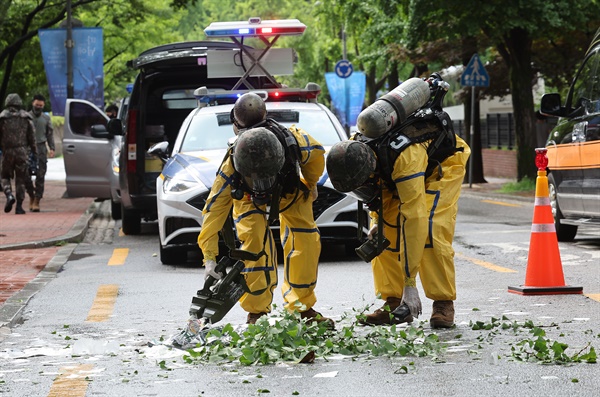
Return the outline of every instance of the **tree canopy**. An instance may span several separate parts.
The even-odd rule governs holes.
[[[204,30],[211,22],[241,20],[256,16],[266,19],[298,18],[308,26],[304,36],[281,38],[275,46],[295,48],[298,58],[294,76],[282,76],[281,81],[291,86],[303,86],[309,81],[319,83],[323,89],[322,101],[328,103],[324,73],[332,70],[345,53],[356,69],[365,72],[367,79],[367,96],[365,105],[372,103],[381,93],[394,88],[403,80],[415,76],[425,77],[432,72],[465,64],[474,52],[478,52],[486,63],[493,84],[480,92],[481,97],[512,94],[519,154],[519,178],[532,174],[534,111],[538,99],[533,97],[532,86],[543,76],[547,87],[563,92],[567,89],[577,66],[593,34],[600,25],[599,0],[530,0],[526,2],[518,0],[448,0],[443,2],[427,0],[173,0],[169,3],[158,0],[70,0],[73,17],[87,27],[102,27],[104,39],[104,78],[106,103],[126,96],[125,86],[133,81],[136,73],[125,64],[148,48],[172,42],[205,39]],[[67,0],[0,0],[0,98],[11,91],[29,99],[35,93],[48,91],[37,32],[41,28],[56,28],[66,19]],[[450,81],[454,95],[447,95],[446,105],[466,97],[454,76]],[[247,44],[260,47],[262,43],[248,40]]]

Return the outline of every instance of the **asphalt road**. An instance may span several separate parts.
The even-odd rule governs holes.
[[[312,365],[281,362],[270,365],[243,366],[235,363],[187,363],[182,351],[161,346],[159,342],[177,333],[186,323],[190,298],[202,284],[203,270],[192,256],[188,263],[170,267],[160,264],[156,223],[144,223],[141,236],[125,236],[119,233],[120,223],[109,220],[109,204],[104,202],[105,216],[95,220],[83,243],[62,247],[71,253],[61,272],[30,301],[25,310],[22,323],[0,339],[0,393],[12,396],[251,396],[265,394],[276,396],[364,396],[368,395],[453,396],[507,395],[522,396],[595,396],[600,387],[597,364],[576,363],[543,365],[538,362],[517,362],[522,343],[537,340],[539,346],[551,346],[554,340],[568,345],[568,356],[589,351],[589,345],[599,348],[600,328],[600,238],[594,232],[578,234],[577,242],[559,245],[566,284],[582,286],[585,295],[561,295],[523,296],[507,293],[507,286],[522,286],[526,272],[533,205],[525,201],[505,201],[466,194],[461,198],[455,243],[458,298],[456,302],[456,327],[448,330],[432,330],[427,321],[431,313],[431,301],[421,292],[424,313],[412,327],[439,338],[440,353],[429,352],[422,357],[355,355],[318,357]],[[321,257],[316,309],[337,321],[336,330],[363,335],[375,329],[353,326],[355,315],[368,307],[382,303],[374,297],[370,266],[344,254],[343,247],[325,246]],[[245,313],[236,305],[221,324],[230,323],[235,329],[244,330]],[[546,333],[542,338],[532,335],[529,325]],[[278,288],[273,302],[281,308],[282,298]],[[488,330],[472,329],[477,322],[490,326]]]

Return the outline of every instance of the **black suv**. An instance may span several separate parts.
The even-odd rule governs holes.
[[[130,96],[126,113],[121,118],[108,121],[104,112],[85,100],[72,100],[71,119],[67,124],[74,126],[74,131],[79,132],[71,150],[74,163],[87,166],[74,167],[73,176],[67,171],[67,188],[71,196],[87,196],[110,199],[110,191],[104,192],[110,185],[109,179],[113,172],[110,147],[116,136],[123,135],[119,159],[119,188],[123,234],[132,235],[141,233],[141,220],[157,220],[156,190],[156,180],[162,169],[162,161],[146,153],[152,144],[165,140],[172,146],[183,120],[198,103],[192,92],[199,87],[232,89],[240,77],[209,78],[207,74],[207,50],[231,51],[230,59],[234,59],[234,53],[240,49],[236,43],[219,41],[198,41],[167,44],[152,48],[142,53],[127,64],[138,71]],[[247,82],[255,87],[265,86],[260,77],[248,77]],[[70,189],[70,181],[82,181],[75,185]],[[76,193],[74,187],[80,188]],[[79,126],[84,121],[85,126]]]
[[[197,108],[197,101],[193,95],[194,90],[201,86],[216,88],[230,89],[238,82],[239,78],[207,78],[207,50],[222,50],[237,51],[238,47],[235,43],[210,41],[201,41],[169,44],[156,47],[143,52],[139,57],[131,62],[132,67],[140,70],[134,83],[127,114],[125,118],[123,147],[120,158],[119,183],[121,190],[122,226],[124,235],[140,234],[141,219],[150,220],[157,220],[156,190],[156,180],[162,168],[162,161],[147,154],[147,150],[154,144],[160,141],[168,141],[171,148],[183,121],[192,109]]]
[[[571,86],[564,106],[562,106],[560,95],[556,93],[543,95],[541,102],[541,114],[560,117],[557,126],[551,131],[547,144],[549,165],[547,166],[550,198],[558,241],[573,241],[579,226],[587,225],[600,226],[600,28],[596,33]]]

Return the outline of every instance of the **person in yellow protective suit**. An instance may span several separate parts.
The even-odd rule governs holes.
[[[321,248],[320,235],[313,216],[312,205],[317,196],[317,182],[324,170],[324,150],[321,144],[300,128],[292,127],[288,129],[267,118],[266,108],[262,99],[256,94],[246,93],[237,100],[232,113],[232,119],[237,137],[236,142],[228,152],[219,170],[203,211],[203,226],[198,238],[198,244],[204,255],[205,275],[220,276],[215,270],[218,247],[218,234],[233,205],[233,217],[238,239],[242,244],[241,249],[255,253],[266,252],[256,261],[245,261],[244,277],[251,292],[244,294],[240,300],[241,307],[248,312],[247,323],[251,324],[271,311],[273,292],[277,284],[277,252],[272,234],[268,224],[267,203],[279,186],[281,190],[279,205],[280,234],[283,246],[284,260],[284,276],[282,291],[286,310],[300,312],[301,318],[321,322],[325,321],[333,327],[333,322],[313,309],[317,299],[314,290],[317,282],[318,262]],[[250,145],[245,138],[256,130],[266,130],[278,138],[284,153],[284,162],[276,177],[271,179],[272,170],[257,178],[256,166],[268,167],[277,162],[272,159],[277,156],[265,155],[265,148],[271,145],[259,140]]]
[[[371,261],[376,295],[385,301],[384,306],[359,321],[364,324],[374,325],[410,322],[421,314],[422,308],[416,284],[416,276],[420,276],[425,295],[434,301],[430,325],[435,328],[448,328],[454,324],[454,307],[453,302],[456,298],[453,239],[460,192],[470,151],[468,145],[452,132],[453,139],[448,140],[439,153],[451,142],[450,148],[433,165],[428,150],[434,139],[429,139],[418,142],[401,134],[395,138],[390,138],[389,145],[378,145],[370,144],[356,136],[351,140],[334,145],[327,156],[327,168],[331,181],[337,190],[351,192],[375,211],[371,211],[372,223],[368,238],[372,239],[379,225],[383,222],[383,235],[390,241],[390,245]],[[391,314],[402,305],[406,305],[411,312],[402,318]],[[394,166],[386,170],[384,159]],[[397,157],[390,155],[390,146]]]

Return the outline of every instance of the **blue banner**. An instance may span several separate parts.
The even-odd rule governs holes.
[[[72,53],[73,57],[73,78],[74,98],[88,100],[100,108],[104,109],[104,102],[103,81],[104,77],[103,68],[103,43],[102,28],[72,28],[72,34],[74,45]],[[51,106],[53,115],[64,116],[65,106],[67,95],[67,59],[65,43],[68,31],[64,28],[58,29],[42,29],[38,31],[49,90]]]
[[[332,104],[335,112],[342,124],[349,126],[355,126],[359,113],[362,111],[366,92],[366,75],[362,72],[353,72],[348,78],[341,78],[332,72],[325,74],[326,83],[332,100]]]

